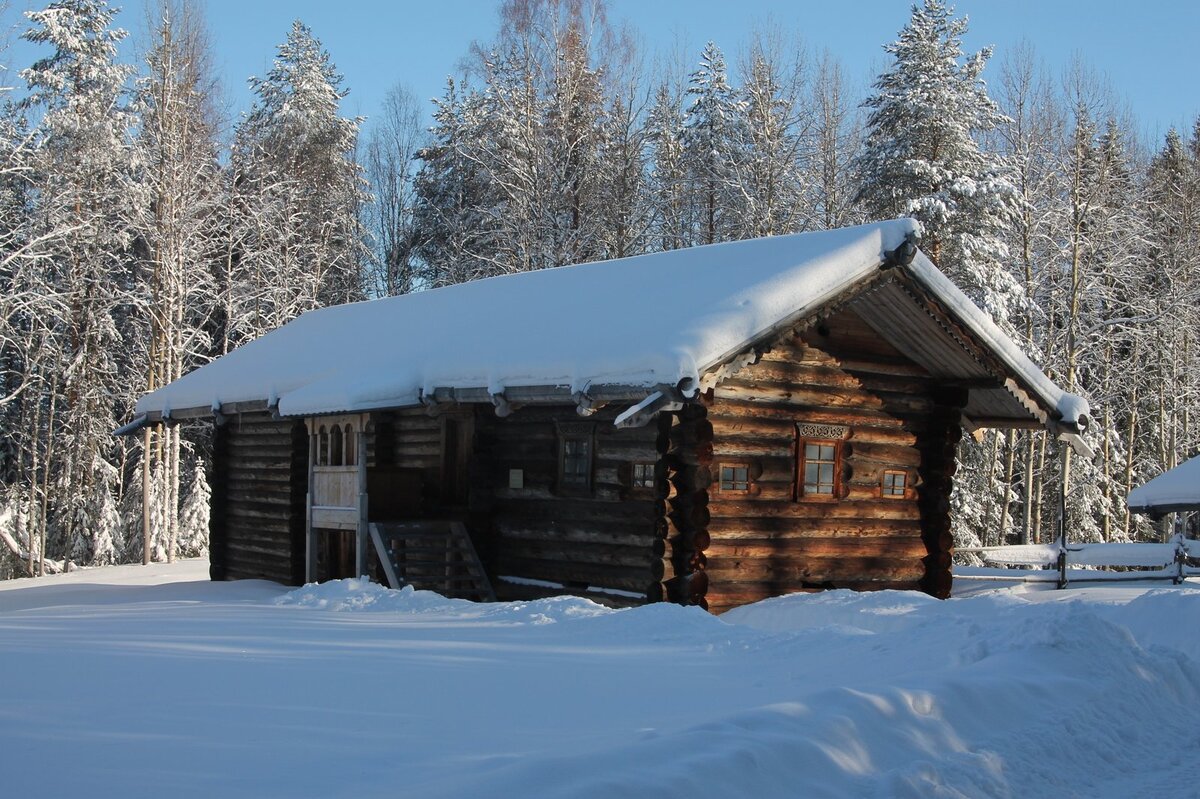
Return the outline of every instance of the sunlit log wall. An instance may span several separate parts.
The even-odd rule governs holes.
[[[787,334],[758,360],[715,388],[706,416],[712,427],[712,483],[708,491],[706,544],[698,561],[706,573],[704,603],[715,612],[787,592],[828,588],[919,588],[942,597],[949,591],[949,495],[954,465],[954,445],[961,434],[957,392],[940,386],[848,310],[801,331]],[[798,432],[806,429],[833,437],[839,430],[836,496],[806,497],[799,474]],[[722,491],[719,471],[722,465],[746,465],[750,479],[748,490]],[[884,472],[905,475],[903,496],[885,495]]]

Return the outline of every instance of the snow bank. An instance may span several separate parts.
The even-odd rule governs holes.
[[[474,619],[503,624],[547,624],[568,619],[584,618],[615,612],[610,609],[586,599],[568,596],[556,597],[525,602],[493,603],[478,603],[463,599],[447,598],[431,591],[417,590],[410,586],[393,590],[365,579],[342,579],[319,584],[310,584],[275,599],[276,606],[347,612],[368,612],[451,617],[460,620]]]
[[[482,605],[349,580],[291,590],[265,584],[179,582],[163,585],[111,585],[103,604],[55,602],[73,583],[0,590],[0,603],[39,590],[43,600],[0,605],[0,670],[12,686],[0,715],[6,790],[24,797],[63,795],[541,797],[848,797],[1187,796],[1200,782],[1200,638],[1200,592],[1190,587],[1153,590],[1113,586],[1063,591],[1002,588],[944,602],[905,592],[833,593],[781,597],[714,617],[696,609],[662,604],[617,611],[572,598]]]

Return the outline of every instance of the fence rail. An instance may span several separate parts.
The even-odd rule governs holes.
[[[1060,589],[1071,583],[1107,582],[1135,580],[1163,580],[1179,584],[1188,577],[1200,576],[1200,541],[1175,536],[1170,542],[1161,544],[1146,543],[1052,544],[958,548],[957,553],[978,555],[986,565],[1003,567],[972,575],[970,579],[1048,583],[1056,583]],[[1129,571],[1103,571],[1116,568]]]

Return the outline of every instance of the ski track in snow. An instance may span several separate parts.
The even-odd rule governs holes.
[[[1051,592],[999,589],[942,602],[917,594],[832,592],[777,598],[716,617],[667,604],[614,612],[577,597],[484,605],[348,580],[291,590],[263,582],[205,583],[201,563],[172,566],[123,567],[0,586],[0,670],[10,691],[0,709],[0,764],[12,796],[155,796],[688,797],[1200,797],[1200,590],[1117,587]]]

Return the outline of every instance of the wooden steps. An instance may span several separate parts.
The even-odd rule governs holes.
[[[402,522],[374,522],[369,525],[370,535],[390,586],[396,589],[408,584],[418,589],[434,591],[444,596],[483,601],[495,601],[495,594],[465,527],[460,521],[422,520]]]

